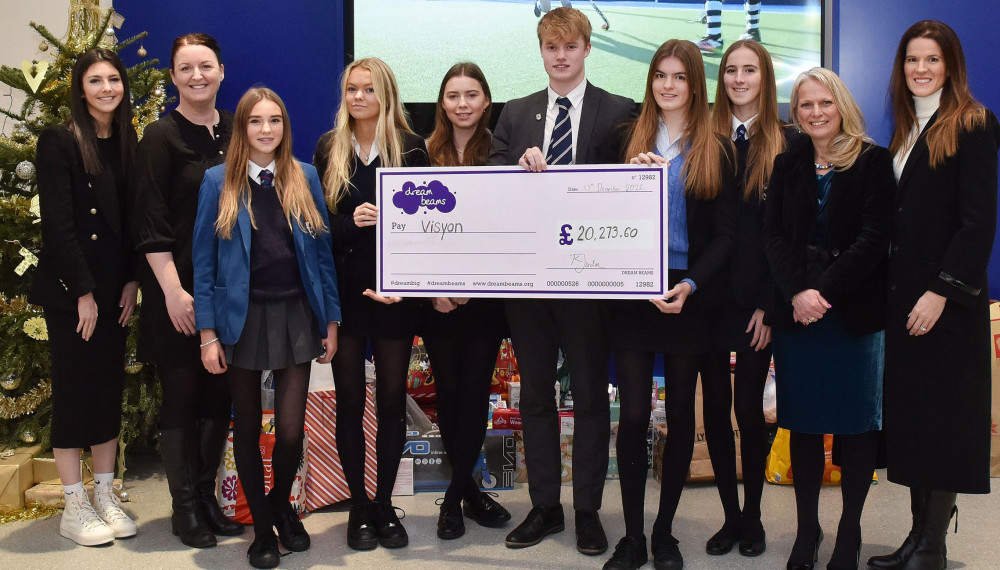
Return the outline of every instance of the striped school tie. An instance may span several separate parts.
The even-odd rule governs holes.
[[[572,128],[568,110],[571,106],[569,99],[565,97],[561,97],[556,100],[559,109],[552,132],[548,153],[546,157],[546,163],[550,165],[568,164],[572,164]]]
[[[264,168],[259,174],[259,178],[261,182],[261,186],[264,188],[269,188],[273,187],[273,182],[274,176],[272,172]]]

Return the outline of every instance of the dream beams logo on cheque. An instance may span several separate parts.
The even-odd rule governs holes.
[[[436,210],[442,213],[452,212],[456,205],[456,196],[443,184],[437,180],[433,180],[421,187],[410,181],[405,182],[400,190],[395,193],[392,200],[393,204],[407,214],[412,215],[418,212],[421,207],[431,210]]]

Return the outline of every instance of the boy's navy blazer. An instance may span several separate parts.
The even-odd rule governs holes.
[[[216,234],[214,225],[218,215],[219,198],[225,178],[225,163],[207,170],[201,186],[193,239],[194,289],[194,305],[197,330],[214,329],[222,344],[233,345],[238,341],[245,323],[249,301],[250,274],[251,220],[245,205],[241,206],[230,240],[219,238]],[[316,319],[320,335],[326,338],[328,322],[342,320],[336,282],[336,272],[332,255],[328,216],[321,185],[315,167],[301,162],[312,196],[326,227],[321,231],[303,232],[296,222],[291,227],[302,283]]]

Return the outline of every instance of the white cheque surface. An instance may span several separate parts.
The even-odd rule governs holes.
[[[665,290],[664,211],[666,203],[662,168],[599,165],[551,167],[544,173],[529,173],[517,167],[378,168],[377,287],[381,294],[405,296],[604,298],[650,298],[661,296]]]

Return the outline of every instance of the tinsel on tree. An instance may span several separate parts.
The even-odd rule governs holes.
[[[101,11],[98,0],[70,0],[69,25],[65,39],[58,38],[42,25],[30,23],[41,39],[39,60],[23,62],[19,68],[0,65],[0,82],[25,94],[21,109],[0,109],[4,122],[14,121],[10,135],[0,135],[0,448],[38,443],[48,449],[51,411],[47,332],[41,309],[27,303],[26,297],[41,246],[37,189],[35,185],[35,162],[37,136],[48,126],[64,122],[70,114],[71,71],[80,52],[100,46],[117,52],[135,44],[141,62],[127,69],[135,118],[133,123],[141,138],[144,127],[157,119],[166,101],[167,71],[157,68],[158,59],[146,59],[146,50],[140,45],[145,32],[118,42],[114,29],[125,20],[113,10]],[[125,364],[126,377],[120,454],[132,440],[147,435],[155,424],[160,394],[151,372],[135,361],[135,329],[133,316]],[[25,51],[36,51],[33,45]]]

